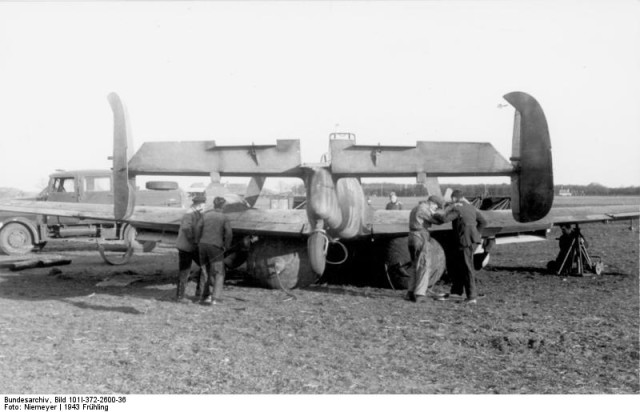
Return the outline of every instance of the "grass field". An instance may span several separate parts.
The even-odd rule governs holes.
[[[638,332],[640,328],[638,222],[630,232],[628,222],[583,226],[592,254],[601,256],[607,267],[602,277],[564,277],[547,274],[543,267],[558,253],[556,241],[508,245],[496,249],[489,267],[478,275],[479,290],[487,295],[474,308],[451,302],[432,301],[419,305],[402,300],[405,291],[320,284],[294,292],[295,300],[280,291],[251,288],[233,275],[226,285],[222,304],[214,307],[173,303],[176,252],[165,248],[137,258],[127,267],[108,267],[88,245],[51,242],[48,251],[72,257],[73,263],[57,273],[48,268],[11,272],[0,270],[0,393],[236,394],[240,393],[315,394],[416,394],[501,393],[640,394]],[[104,279],[136,280],[125,286],[99,286]],[[596,199],[571,198],[576,201],[601,201]],[[438,290],[447,291],[448,285],[439,283]]]

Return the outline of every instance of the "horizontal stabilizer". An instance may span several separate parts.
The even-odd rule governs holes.
[[[330,143],[331,159],[331,171],[334,176],[345,177],[349,176],[358,177],[414,177],[420,173],[424,173],[428,176],[509,176],[513,170],[511,164],[489,143],[459,142],[432,142],[420,141],[414,146],[356,145],[354,139],[332,139]]]
[[[129,162],[129,172],[131,176],[140,175],[208,175],[214,171],[222,176],[226,175],[231,176],[300,176],[299,166],[301,162],[299,140],[278,140],[276,145],[254,145],[218,146],[212,141],[193,141],[145,142]]]

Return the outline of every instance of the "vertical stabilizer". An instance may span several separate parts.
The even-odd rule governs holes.
[[[113,152],[113,183],[114,205],[114,215],[116,220],[122,220],[127,218],[133,211],[135,200],[133,186],[129,183],[128,168],[128,163],[133,151],[132,136],[130,132],[130,128],[126,109],[118,95],[115,93],[110,93],[107,97],[112,109],[114,118],[114,129]]]
[[[513,154],[511,160],[514,170],[511,176],[512,185],[512,194],[511,199],[513,217],[519,222],[529,222],[538,220],[546,216],[552,206],[553,200],[553,176],[551,146],[548,127],[545,115],[539,103],[531,96],[523,92],[513,92],[503,96],[516,110],[514,121]]]

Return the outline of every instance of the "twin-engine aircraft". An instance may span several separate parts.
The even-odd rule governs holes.
[[[114,92],[108,96],[114,117],[113,189],[114,206],[13,200],[0,203],[0,210],[127,222],[136,228],[138,241],[149,244],[174,241],[184,209],[179,208],[136,206],[134,191],[136,175],[188,176],[209,176],[213,184],[226,176],[251,177],[245,198],[225,206],[234,232],[234,248],[225,259],[227,264],[234,267],[246,262],[249,275],[265,288],[307,286],[328,270],[326,263],[344,263],[357,261],[362,264],[344,266],[363,270],[384,271],[393,266],[403,266],[410,260],[406,244],[409,211],[373,210],[367,203],[359,178],[382,177],[414,177],[427,188],[428,193],[442,195],[437,177],[490,176],[511,176],[512,209],[482,212],[489,224],[483,232],[485,246],[544,237],[552,225],[634,218],[640,214],[637,206],[553,208],[553,177],[551,147],[547,123],[543,110],[534,97],[522,92],[513,92],[503,96],[515,109],[512,155],[509,162],[489,143],[419,141],[415,146],[357,145],[353,136],[334,135],[329,139],[329,157],[321,163],[305,164],[300,161],[300,140],[278,140],[275,145],[253,145],[219,146],[213,141],[147,142],[134,154],[126,107]],[[267,210],[254,207],[267,177],[298,177],[306,186],[306,210]],[[448,225],[433,226],[434,237],[444,246],[445,254],[455,246],[446,239],[452,228]],[[327,261],[333,247],[341,257]]]

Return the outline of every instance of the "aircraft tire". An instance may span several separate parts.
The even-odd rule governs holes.
[[[145,247],[145,243],[139,242],[136,239],[137,233],[136,228],[130,225],[126,225],[123,234],[123,238],[124,242],[127,247],[133,247],[134,252],[138,252],[142,251]],[[153,248],[144,251],[147,252],[151,251]],[[156,242],[151,242],[154,243]]]
[[[326,257],[325,252],[327,245],[327,238],[323,233],[317,232],[313,232],[309,237],[307,241],[307,245],[309,260],[313,271],[320,276],[324,273],[326,266]]]
[[[8,255],[22,255],[30,252],[33,248],[33,242],[34,238],[32,233],[28,227],[18,222],[11,222],[4,225],[0,231],[0,251]]]
[[[407,289],[409,284],[410,279],[414,274],[415,268],[410,265],[411,260],[409,254],[407,237],[401,237],[389,241],[386,248],[385,259],[389,277],[395,289]],[[432,286],[441,279],[446,269],[446,259],[444,250],[440,244],[436,239],[430,238],[427,250],[429,261],[428,271],[430,279],[429,286]]]
[[[104,262],[109,265],[116,266],[124,265],[128,263],[133,255],[134,255],[134,251],[132,247],[127,247],[125,252],[117,251],[119,252],[110,251],[106,251],[103,245],[99,244],[98,247],[99,253]]]
[[[394,289],[407,289],[409,281],[413,268],[408,265],[411,261],[408,250],[408,241],[407,237],[400,237],[389,240],[386,245],[385,250],[384,262],[387,268],[389,278]]]
[[[259,286],[271,289],[277,289],[281,288],[288,289],[307,286],[314,282],[318,277],[311,269],[305,243],[301,241],[285,239],[271,239],[257,243],[251,248],[246,262],[249,279]]]

